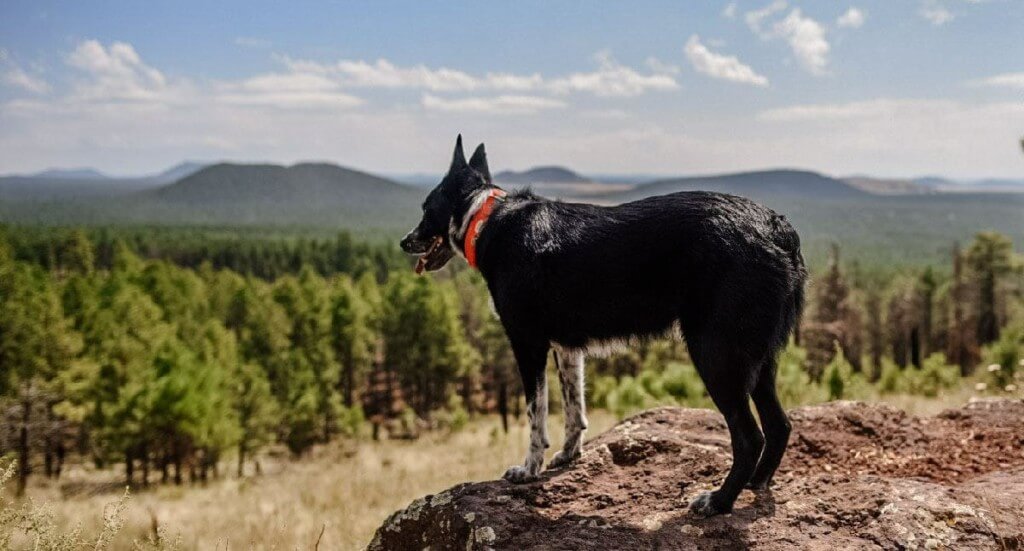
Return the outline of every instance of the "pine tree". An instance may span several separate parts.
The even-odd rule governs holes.
[[[335,354],[341,364],[340,391],[345,406],[350,408],[355,405],[357,388],[364,380],[371,367],[377,336],[373,329],[371,319],[372,313],[371,306],[360,295],[349,277],[340,277],[334,283],[331,318],[331,324]]]
[[[813,378],[818,379],[825,365],[831,362],[835,354],[837,343],[855,370],[860,370],[861,344],[861,316],[856,304],[856,299],[840,267],[838,244],[833,244],[828,266],[826,273],[813,284],[813,308],[803,334],[804,341],[808,349],[808,358]]]
[[[59,375],[69,367],[80,350],[81,342],[64,318],[60,301],[48,275],[39,268],[10,260],[10,254],[4,245],[0,243],[0,396],[11,396],[18,411],[18,474],[17,494],[23,494],[31,471],[30,457],[36,430],[46,425],[52,418],[52,408],[59,400]]]
[[[967,262],[976,280],[978,296],[977,341],[979,345],[985,345],[999,339],[999,324],[997,316],[997,289],[1000,279],[1011,272],[1012,244],[1009,239],[995,232],[981,232],[977,236],[966,254]]]

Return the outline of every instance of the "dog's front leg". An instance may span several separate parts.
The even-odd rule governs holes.
[[[549,446],[547,429],[548,399],[545,370],[547,347],[517,345],[513,340],[513,350],[517,359],[527,404],[527,413],[530,426],[530,438],[529,449],[523,465],[516,465],[509,468],[504,475],[505,480],[515,483],[521,483],[531,481],[537,477],[543,465],[545,451]]]
[[[584,377],[585,357],[583,353],[578,351],[569,351],[556,347],[557,365],[563,400],[563,407],[565,418],[565,438],[563,449],[555,454],[549,464],[549,468],[559,468],[567,465],[580,456],[581,452],[583,435],[588,425],[586,417],[584,389]]]

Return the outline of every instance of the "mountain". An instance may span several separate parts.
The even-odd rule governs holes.
[[[1001,193],[1024,193],[1024,179],[993,178],[970,180],[953,180],[937,177],[924,177],[913,180],[917,183],[940,191],[949,192]]]
[[[77,168],[67,169],[51,168],[28,176],[28,177],[54,179],[71,179],[98,180],[109,179],[110,177],[92,168]]]
[[[641,185],[625,192],[606,194],[596,201],[609,204],[685,190],[703,190],[725,192],[749,197],[786,216],[800,234],[804,254],[812,264],[820,263],[827,255],[831,243],[840,243],[848,257],[861,258],[880,266],[947,261],[952,243],[969,241],[975,233],[983,229],[991,229],[1009,236],[1016,242],[1024,242],[1024,193],[1013,194],[971,193],[874,194],[856,188],[841,180],[812,172],[793,170],[772,170],[768,171],[661,180]]]
[[[346,228],[366,237],[391,239],[411,227],[419,220],[425,188],[397,183],[393,180],[334,165],[308,163],[291,166],[220,163],[202,168],[170,184],[158,184],[152,179],[99,181],[21,177],[0,178],[0,223],[59,225],[116,225],[266,227],[288,232],[297,229],[333,230]],[[978,230],[991,229],[1008,235],[1017,243],[1024,243],[1024,193],[974,193],[970,188],[954,193],[887,194],[869,193],[839,179],[800,170],[774,170],[709,176],[663,179],[641,185],[586,182],[539,184],[534,187],[541,195],[604,204],[612,204],[682,190],[711,190],[746,195],[784,214],[799,232],[809,262],[822,262],[834,241],[842,244],[845,254],[883,265],[947,261],[952,243],[969,241]],[[40,191],[39,182],[48,182],[45,192]]]
[[[154,188],[170,183],[189,175],[204,167],[202,163],[190,162],[183,162],[160,173],[135,177],[112,177],[90,168],[62,169],[49,169],[32,175],[0,177],[0,200],[23,203],[27,202],[32,203],[106,198],[110,198]]]
[[[170,183],[191,175],[209,165],[208,163],[202,163],[191,161],[186,161],[178,164],[157,174],[149,177],[164,183]]]
[[[956,182],[953,181],[946,178],[935,176],[927,176],[913,179],[914,183],[935,190],[939,190],[956,186]]]
[[[0,221],[25,223],[102,225],[114,224],[192,225],[305,227],[396,230],[410,228],[419,217],[423,191],[369,174],[334,165],[309,163],[290,166],[221,163],[203,168],[173,183],[126,193],[88,196],[74,195],[70,192],[31,204],[0,203]]]
[[[558,166],[538,166],[521,172],[509,171],[498,172],[494,177],[495,183],[510,185],[523,185],[561,183],[586,183],[590,180],[569,169]]]
[[[844,199],[864,197],[867,193],[842,181],[813,172],[796,170],[780,169],[774,170],[707,176],[688,177],[662,180],[640,185],[626,192],[618,194],[615,198],[619,200],[626,200],[681,191],[701,190],[735,194],[755,198],[782,198],[789,197],[827,199]]]
[[[933,193],[937,191],[934,187],[917,182],[913,180],[877,178],[865,176],[852,176],[843,178],[843,181],[852,186],[863,191],[870,193],[882,195],[915,195],[920,194]]]
[[[1005,193],[1005,192],[1014,193],[1024,192],[1024,180],[992,178],[962,182],[957,186],[947,189],[947,191],[963,191],[982,192]]]
[[[56,201],[71,201],[87,199],[109,198],[156,187],[162,184],[158,180],[143,178],[113,178],[105,177],[98,179],[67,177],[36,176],[8,176],[0,177],[0,201],[15,203],[34,203]]]

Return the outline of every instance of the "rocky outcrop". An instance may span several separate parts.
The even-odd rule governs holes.
[[[719,414],[707,410],[659,408],[636,415],[588,442],[580,459],[567,469],[546,472],[537,482],[520,485],[499,481],[465,484],[420,499],[386,519],[368,549],[819,549],[1024,549],[1024,401],[978,401],[933,417],[914,417],[889,407],[843,401],[791,411],[794,429],[790,447],[771,491],[742,493],[732,514],[700,520],[687,514],[687,501],[701,491],[713,488],[725,474],[730,462],[728,434]]]

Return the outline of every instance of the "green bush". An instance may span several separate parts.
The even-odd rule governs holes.
[[[607,375],[599,375],[591,378],[591,390],[588,394],[589,402],[589,407],[600,409],[609,409],[607,398],[618,385],[618,382],[615,377]]]
[[[619,417],[623,417],[633,412],[650,408],[657,405],[657,399],[649,393],[640,380],[629,376],[625,376],[619,380],[618,385],[606,396],[607,408]]]
[[[666,393],[681,403],[690,404],[702,400],[706,393],[703,383],[693,366],[689,366],[676,362],[672,362],[667,365],[661,376],[661,385]]]
[[[338,410],[338,422],[341,433],[347,436],[354,437],[359,436],[363,433],[363,429],[366,420],[362,407],[357,404],[350,408],[340,406]]]
[[[814,383],[807,372],[805,366],[807,353],[804,348],[791,344],[782,351],[777,360],[776,386],[780,401],[786,407],[792,407],[798,405],[823,401],[827,396],[820,385]]]
[[[884,394],[891,394],[901,392],[903,388],[903,377],[901,368],[888,358],[883,358],[881,364],[881,370],[879,378],[876,384],[878,390]]]
[[[983,356],[986,360],[985,372],[984,376],[989,387],[995,389],[1002,390],[1014,382],[1016,370],[1020,365],[1021,359],[1024,354],[1024,327],[1017,326],[1003,330],[998,340],[985,348]]]
[[[934,353],[925,359],[921,369],[907,369],[904,374],[905,384],[903,391],[910,394],[934,397],[942,390],[954,387],[961,381],[960,370],[958,366],[947,364],[944,354]]]

